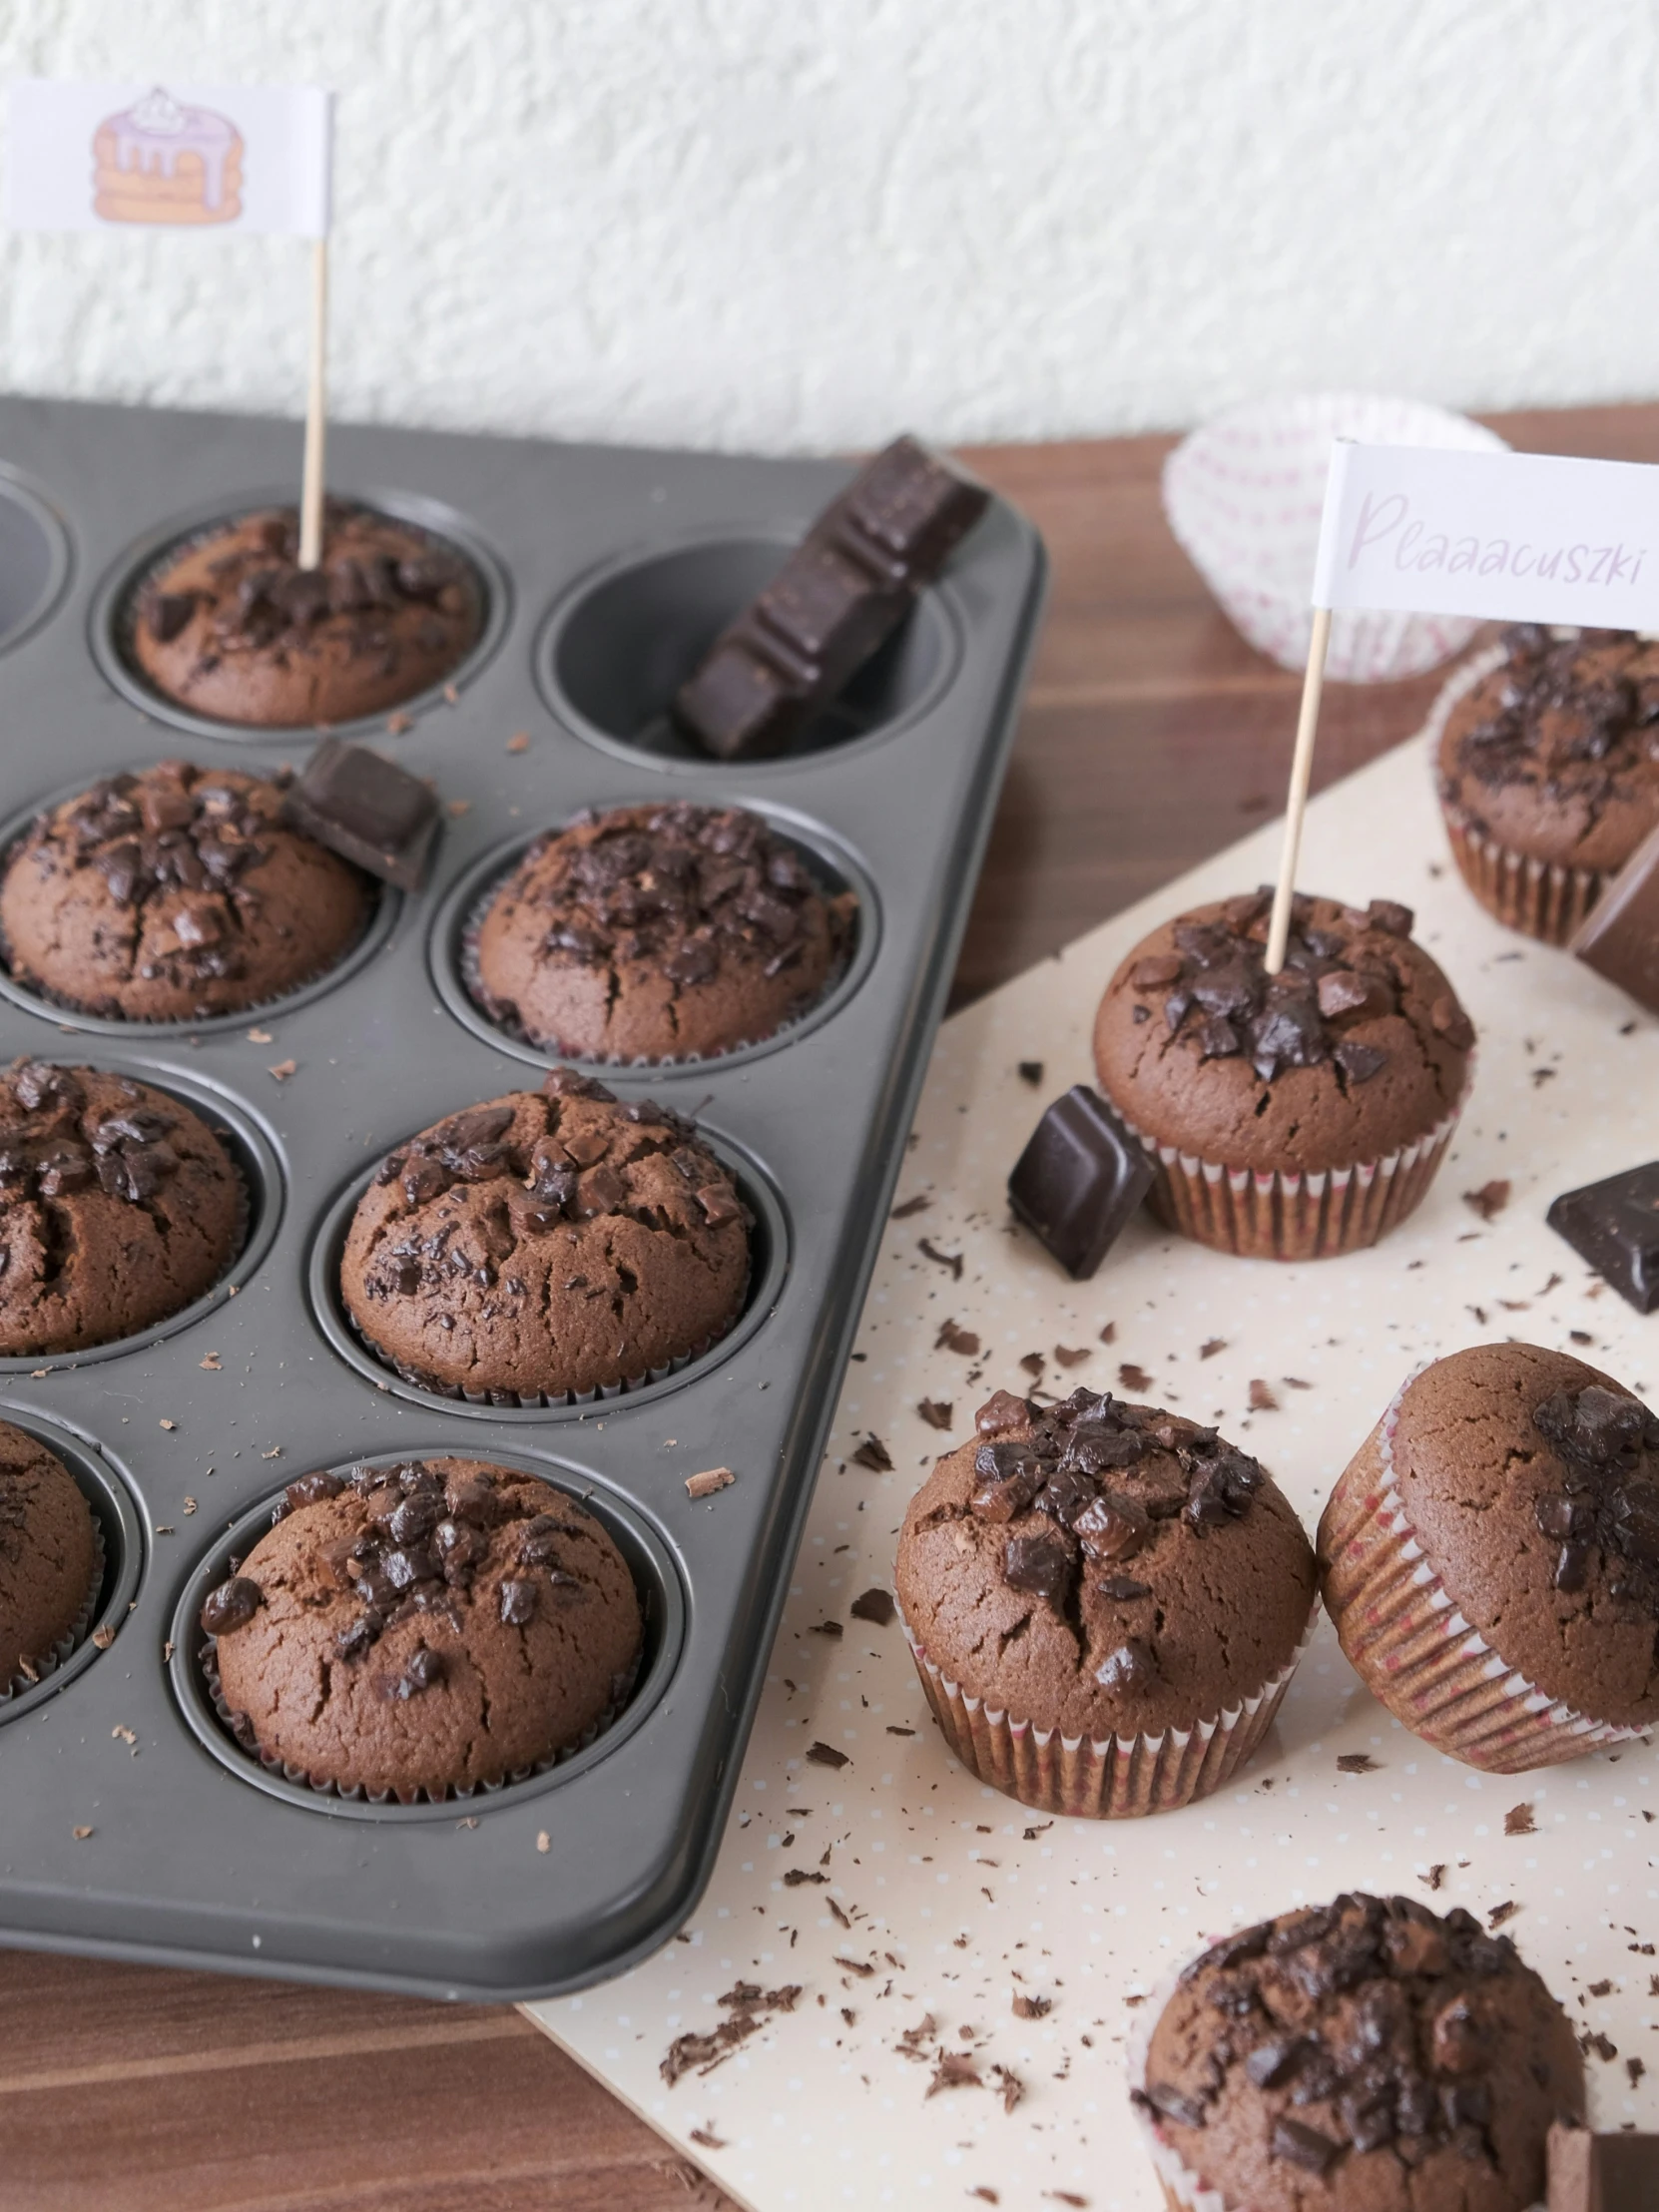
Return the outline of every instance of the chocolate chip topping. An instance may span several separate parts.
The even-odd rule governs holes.
[[[1452,757],[1456,769],[1476,785],[1492,791],[1519,784],[1533,785],[1552,802],[1573,799],[1604,806],[1624,780],[1659,766],[1659,658],[1632,632],[1587,630],[1558,639],[1543,625],[1519,624],[1504,631],[1504,666],[1480,688],[1456,735]]]
[[[252,1620],[264,1601],[264,1593],[258,1582],[244,1575],[234,1575],[210,1592],[201,1609],[200,1624],[206,1634],[216,1637],[232,1633]]]
[[[1277,2164],[1324,2176],[1353,2156],[1379,2153],[1409,2174],[1440,2152],[1511,2185],[1517,2162],[1528,2169],[1510,2202],[1529,2201],[1542,2177],[1542,2137],[1552,2116],[1583,2111],[1582,2071],[1567,2022],[1507,1937],[1491,1936],[1462,1908],[1440,1918],[1410,1899],[1351,1895],[1229,1936],[1188,1965],[1151,2041],[1145,2084],[1132,2093],[1165,2124],[1226,2137],[1230,2146],[1267,2146],[1264,2180],[1276,2203],[1303,2203],[1293,2184],[1272,2177]],[[1223,2154],[1214,2144],[1190,2155],[1214,2168]],[[1377,2176],[1378,2200],[1402,2184]]]
[[[1356,1022],[1399,1011],[1402,983],[1397,956],[1398,941],[1410,937],[1411,910],[1391,900],[1374,899],[1367,909],[1340,908],[1334,921],[1315,926],[1313,899],[1296,898],[1285,964],[1278,975],[1268,976],[1264,960],[1273,893],[1268,889],[1229,901],[1209,919],[1176,923],[1174,952],[1146,955],[1129,970],[1128,984],[1160,1013],[1170,1034],[1189,1044],[1200,1060],[1244,1056],[1268,1083],[1283,1069],[1333,1062],[1343,1083],[1364,1084],[1387,1063],[1385,1050],[1345,1034]],[[1472,1043],[1472,1030],[1462,1017],[1462,1044]]]
[[[1630,1600],[1659,1623],[1659,1419],[1636,1399],[1595,1382],[1577,1391],[1559,1391],[1534,1407],[1533,1422],[1564,1466],[1562,1489],[1538,1496],[1533,1509],[1540,1534],[1561,1545],[1553,1577],[1556,1588],[1570,1593],[1584,1588],[1595,1553],[1608,1568],[1608,1595]]]
[[[1148,1587],[1112,1572],[1096,1575],[1094,1569],[1132,1556],[1153,1539],[1159,1523],[1179,1518],[1198,1536],[1227,1521],[1244,1518],[1266,1476],[1258,1461],[1220,1439],[1217,1431],[1169,1412],[1081,1389],[1051,1408],[1022,1404],[1023,1434],[1007,1436],[1009,1393],[1000,1392],[979,1411],[976,1424],[987,1437],[975,1450],[971,1512],[983,1522],[1007,1522],[1031,1512],[1049,1516],[1053,1534],[1010,1536],[1003,1550],[1003,1576],[1011,1587],[1038,1595],[1064,1610],[1080,1570],[1107,1596]],[[1113,1653],[1121,1662],[1110,1686],[1135,1686],[1135,1658]]]
[[[0,1132],[0,1208],[66,1196],[97,1187],[109,1196],[140,1206],[155,1198],[180,1166],[180,1156],[166,1137],[179,1126],[178,1117],[161,1109],[154,1097],[129,1084],[133,1104],[119,1112],[95,1118],[88,1112],[85,1090],[73,1072],[35,1061],[16,1066],[9,1077],[11,1092],[26,1118]]]

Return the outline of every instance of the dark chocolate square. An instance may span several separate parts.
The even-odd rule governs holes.
[[[1080,1084],[1049,1105],[1008,1180],[1011,1210],[1074,1279],[1090,1277],[1149,1192],[1156,1175],[1152,1158],[1093,1089]]]
[[[299,779],[287,792],[283,812],[292,826],[371,873],[410,891],[419,890],[439,822],[436,796],[426,784],[366,747],[326,738],[316,748]]]
[[[1659,1304],[1659,1160],[1559,1196],[1550,1205],[1546,1219],[1568,1244],[1639,1312],[1649,1313]]]

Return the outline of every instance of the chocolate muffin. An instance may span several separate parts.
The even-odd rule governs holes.
[[[856,918],[853,895],[825,893],[794,845],[750,812],[677,803],[586,812],[534,844],[494,895],[476,933],[475,991],[491,1018],[548,1050],[604,1060],[649,1060],[713,1054],[768,1037],[818,1000],[843,967]]]
[[[1373,1244],[1420,1203],[1444,1155],[1469,1080],[1474,1031],[1442,971],[1411,938],[1411,910],[1386,899],[1360,910],[1329,898],[1297,896],[1284,969],[1270,978],[1264,963],[1273,892],[1266,890],[1196,908],[1162,925],[1134,947],[1108,984],[1094,1027],[1098,1079],[1109,1104],[1159,1164],[1149,1202],[1165,1224],[1206,1245],[1247,1256],[1297,1260],[1336,1255]]]
[[[322,560],[314,571],[298,568],[298,518],[293,508],[254,512],[193,538],[142,585],[133,611],[130,650],[142,674],[164,696],[202,716],[236,724],[279,728],[342,722],[382,712],[440,683],[474,645],[483,627],[483,599],[476,571],[451,545],[419,527],[357,505],[331,501],[326,508]]]
[[[456,1394],[520,1401],[562,1400],[638,1382],[699,1352],[728,1331],[742,1311],[749,1280],[751,1219],[733,1180],[687,1120],[649,1103],[622,1104],[602,1085],[563,1067],[549,1073],[540,1092],[516,1092],[452,1116],[392,1151],[357,1207],[345,1240],[339,1279],[346,1310],[365,1339],[407,1379]]]
[[[1613,1379],[1565,1354],[1509,1342],[1472,1348],[1435,1362],[1403,1386],[1337,1484],[1321,1518],[1318,1543],[1328,1604],[1345,1650],[1373,1693],[1407,1727],[1438,1748],[1475,1766],[1508,1773],[1560,1762],[1649,1727],[1659,1716],[1659,1419]]]
[[[627,1700],[642,1656],[640,1603],[626,1562],[599,1520],[546,1480],[488,1462],[443,1457],[306,1475],[288,1486],[272,1529],[204,1606],[201,1619],[223,1706],[243,1743],[313,1785],[411,1800],[501,1783],[582,1747]]]
[[[952,1749],[981,1779],[1042,1810],[1110,1817],[1165,1810],[1209,1793],[1246,1761],[1269,1727],[1309,1629],[1316,1597],[1315,1556],[1294,1510],[1258,1462],[1201,1424],[1156,1407],[1081,1390],[1047,1408],[1000,1390],[976,1414],[976,1437],[945,1455],[909,1504],[898,1545],[895,1585],[922,1685]]]
[[[1453,704],[1446,719],[1437,751],[1438,788],[1454,857],[1475,897],[1504,923],[1551,943],[1565,945],[1610,880],[1659,822],[1659,644],[1625,631],[1556,632],[1527,623],[1504,632],[1502,661]]]
[[[34,1684],[67,1656],[90,1617],[103,1557],[101,1540],[87,1500],[58,1457],[29,1433],[0,1420],[0,1701]]]
[[[96,1014],[138,1020],[191,1020],[240,1011],[280,996],[326,970],[358,940],[371,909],[367,879],[345,861],[280,821],[286,775],[265,778],[169,760],[137,774],[117,774],[39,817],[8,858],[0,885],[0,942],[16,979],[62,1003]]]
[[[1186,1966],[1133,2066],[1132,2092],[1168,2204],[1184,2212],[1197,2202],[1260,2212],[1528,2212],[1543,2199],[1546,2135],[1556,2118],[1583,2119],[1584,2067],[1569,2018],[1506,1936],[1489,1935],[1460,1907],[1441,1918],[1412,1900],[1353,1894],[1226,1936]]]
[[[168,1319],[201,1297],[218,1281],[242,1245],[248,1201],[227,1147],[195,1113],[170,1094],[101,1070],[20,1061],[0,1081],[0,1357],[69,1353],[120,1340]]]

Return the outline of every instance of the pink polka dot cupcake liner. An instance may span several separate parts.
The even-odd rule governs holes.
[[[1414,1374],[1401,1388],[1336,1485],[1321,1520],[1318,1543],[1326,1603],[1345,1653],[1372,1691],[1401,1723],[1434,1748],[1480,1770],[1511,1775],[1566,1761],[1643,1733],[1588,1716],[1547,1695],[1507,1662],[1468,1621],[1423,1551],[1397,1490],[1392,1450],[1399,1410]]]
[[[1216,1791],[1251,1758],[1272,1726],[1285,1693],[1314,1633],[1319,1611],[1317,1598],[1301,1640],[1287,1663],[1252,1694],[1187,1730],[1171,1729],[1158,1736],[1073,1737],[1017,1719],[950,1681],[900,1618],[923,1691],[953,1753],[977,1777],[1036,1811],[1095,1819],[1133,1818],[1178,1809]]]

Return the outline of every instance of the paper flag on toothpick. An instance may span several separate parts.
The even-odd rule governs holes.
[[[1633,629],[1659,629],[1659,466],[1554,456],[1336,443],[1333,452],[1312,595],[1315,607],[1409,610],[1508,620]]]
[[[6,218],[14,230],[116,232],[131,228],[175,228],[206,237],[253,233],[324,238],[330,211],[330,94],[318,88],[99,82],[24,79],[10,85]]]

